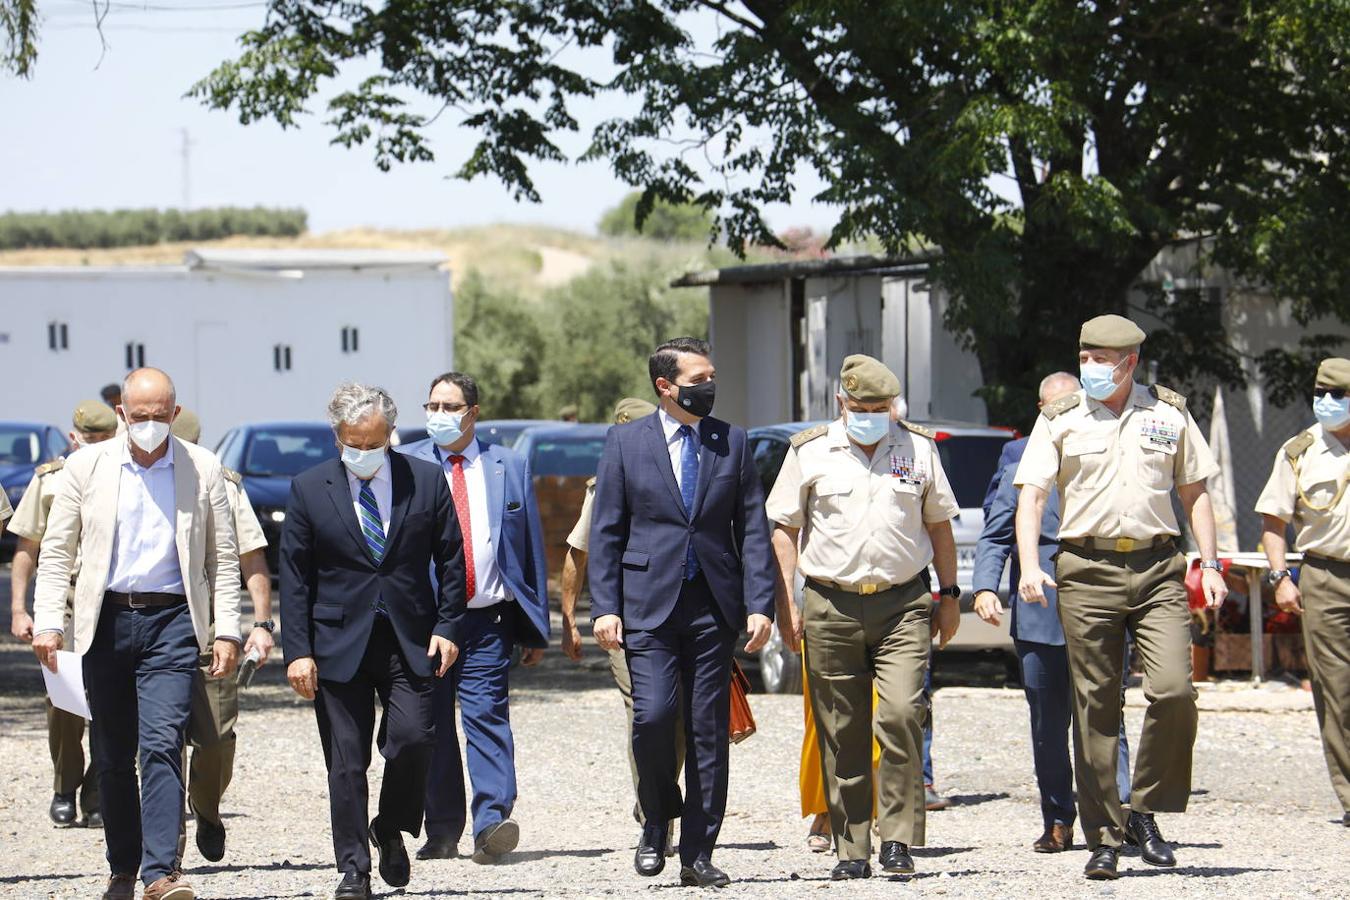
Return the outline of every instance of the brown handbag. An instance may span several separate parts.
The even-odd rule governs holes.
[[[732,744],[737,744],[756,733],[757,727],[747,696],[750,689],[750,682],[738,663],[734,659],[731,674],[729,739]]]

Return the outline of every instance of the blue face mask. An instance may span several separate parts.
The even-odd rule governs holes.
[[[463,435],[462,426],[463,413],[434,412],[427,415],[427,429],[429,437],[439,446],[447,446],[455,442]]]
[[[1350,423],[1350,396],[1337,400],[1328,393],[1316,399],[1313,404],[1313,410],[1319,422],[1325,429],[1338,430]]]
[[[845,410],[845,430],[849,437],[861,446],[870,446],[879,442],[889,431],[891,421],[889,412],[868,413]]]
[[[1100,401],[1105,401],[1120,387],[1113,379],[1115,370],[1127,360],[1122,360],[1113,367],[1103,363],[1080,363],[1080,381],[1085,391],[1090,398]]]
[[[343,444],[341,454],[341,460],[352,475],[362,480],[367,480],[373,477],[379,470],[384,462],[387,445],[366,451]]]

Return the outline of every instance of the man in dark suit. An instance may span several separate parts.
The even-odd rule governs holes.
[[[421,832],[427,770],[433,747],[433,676],[442,677],[455,661],[464,612],[464,557],[450,489],[436,466],[388,451],[397,409],[382,389],[344,383],[335,393],[328,409],[342,458],[316,466],[293,479],[280,551],[282,642],[290,684],[303,698],[313,699],[329,778],[331,820],[336,860],[343,877],[334,895],[339,900],[370,898],[370,840],[377,847],[381,878],[394,888],[409,884],[410,865],[401,834]],[[374,702],[377,695],[384,710],[377,744],[386,761],[377,817],[367,825],[367,776],[375,725]],[[432,585],[433,566],[440,586]]]
[[[454,714],[457,697],[465,732],[469,774],[473,787],[473,861],[482,864],[497,862],[519,844],[519,826],[511,817],[518,792],[509,711],[509,674],[514,647],[521,645],[523,665],[537,664],[547,646],[550,631],[543,535],[528,462],[512,450],[478,440],[474,432],[480,409],[478,384],[468,375],[452,371],[435,377],[425,406],[429,438],[400,448],[400,452],[437,466],[450,486],[464,543],[466,608],[459,646],[462,650],[452,673],[436,689],[436,740],[426,799],[427,843],[416,853],[419,859],[452,858],[465,825],[465,784]]]
[[[1010,627],[1031,719],[1033,762],[1041,798],[1044,833],[1031,845],[1035,852],[1050,853],[1071,849],[1076,816],[1068,738],[1072,712],[1065,636],[1059,620],[1055,591],[1046,589],[1047,605],[1012,602]],[[985,524],[976,548],[973,576],[976,613],[989,624],[998,625],[1003,610],[997,593],[1010,556],[1010,584],[1017,584],[1021,575],[1015,547],[1014,520],[1019,495],[1013,480],[1028,439],[1021,438],[1006,443],[984,504]],[[1044,570],[1052,572],[1060,521],[1057,491],[1048,503],[1043,517],[1039,552]],[[1078,379],[1061,371],[1046,377],[1040,385],[1039,407],[1079,390]],[[1117,784],[1122,803],[1128,802],[1130,791],[1129,750],[1122,718],[1119,746]]]
[[[768,640],[774,602],[773,560],[761,486],[744,430],[711,417],[715,391],[715,372],[706,341],[681,337],[659,346],[649,360],[649,373],[660,404],[656,414],[610,429],[597,476],[588,567],[595,638],[603,649],[625,648],[633,692],[633,747],[645,824],[635,859],[637,873],[652,877],[664,869],[668,822],[680,815],[681,882],[686,885],[725,886],[730,879],[710,862],[725,809],[728,781],[729,676],[736,633],[743,626],[750,635],[745,651],[754,652]],[[686,730],[685,799],[681,795],[675,775],[674,730],[681,702]]]

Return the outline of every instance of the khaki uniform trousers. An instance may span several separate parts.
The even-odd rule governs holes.
[[[625,744],[635,795],[638,795],[638,773],[632,747],[633,704],[631,680],[624,650],[620,648],[608,652],[611,674],[622,695],[626,711],[628,725]],[[676,753],[676,769],[677,777],[684,769],[686,749],[683,716],[682,712],[677,712],[675,727]],[[645,818],[641,813],[640,803],[635,802],[634,815],[638,822],[645,825]]]
[[[922,745],[926,706],[923,689],[931,639],[932,599],[921,578],[873,595],[859,595],[807,581],[804,594],[804,628],[808,650],[806,661],[830,820],[840,860],[868,859],[871,855],[871,820],[875,807],[879,839],[917,846],[925,843],[925,814]],[[873,776],[872,749],[874,738],[880,746],[880,761]],[[873,708],[874,685],[876,694],[875,726]]]
[[[1189,614],[1184,586],[1185,558],[1170,544],[1124,553],[1061,544],[1056,570],[1059,615],[1065,633],[1072,694],[1079,821],[1090,849],[1123,844],[1126,819],[1116,780],[1122,703],[1121,694],[1126,630],[1133,632],[1144,673],[1143,688],[1148,703],[1136,758],[1130,798],[1131,809],[1140,813],[1183,812],[1188,803],[1198,714],[1191,674]]]
[[[1350,813],[1350,563],[1308,556],[1301,567],[1300,582],[1303,609],[1302,626],[1317,718],[1332,785],[1344,810]]]
[[[191,812],[215,824],[221,824],[220,803],[232,779],[236,745],[235,727],[238,716],[238,690],[235,674],[219,679],[208,678],[213,658],[211,653],[200,654],[191,690],[187,743],[184,748],[185,758],[191,748],[190,762],[187,766],[187,798]],[[186,847],[186,818],[180,827],[178,858],[181,864]]]
[[[81,717],[55,707],[47,700],[47,717],[49,749],[54,771],[54,793],[69,796],[79,792],[79,808],[85,816],[99,811],[98,777],[91,752],[87,768],[82,742],[86,726],[85,720]]]

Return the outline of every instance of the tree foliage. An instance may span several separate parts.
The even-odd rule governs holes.
[[[619,204],[604,213],[597,227],[601,234],[614,237],[632,237],[641,236],[664,241],[707,241],[713,232],[713,217],[708,210],[695,204],[678,204],[647,197],[640,190],[628,193]],[[644,206],[644,198],[650,202]]]
[[[30,213],[7,212],[0,215],[0,249],[59,248],[101,248],[150,245],[162,242],[203,241],[238,235],[288,237],[300,235],[306,231],[307,215],[303,209],[286,209],[221,207],[184,211],[173,209],[70,210]]]
[[[38,20],[36,0],[0,0],[0,72],[8,71],[20,77],[28,77],[36,60]]]

